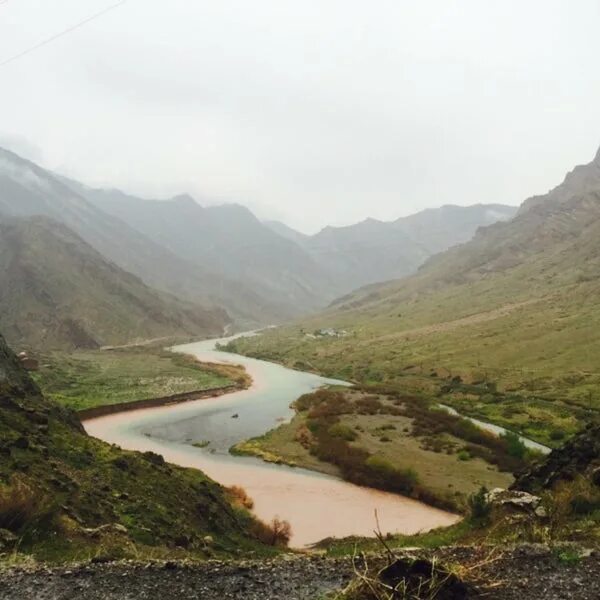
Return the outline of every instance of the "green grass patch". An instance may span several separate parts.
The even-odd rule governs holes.
[[[41,370],[34,374],[36,381],[47,396],[67,407],[78,410],[100,406],[168,396],[183,393],[223,387],[234,383],[232,378],[210,366],[204,366],[190,357],[166,351],[159,348],[141,347],[109,350],[79,351],[71,353],[56,352],[42,358]]]

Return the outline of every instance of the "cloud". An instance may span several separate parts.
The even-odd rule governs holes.
[[[480,202],[517,203],[556,184],[572,165],[592,159],[600,137],[600,79],[589,75],[595,72],[600,40],[595,30],[600,18],[600,5],[593,0],[571,3],[550,1],[487,3],[471,0],[454,3],[431,0],[416,3],[382,0],[373,4],[358,0],[298,3],[287,0],[196,2],[174,0],[168,3],[133,2],[4,69],[0,110],[7,135],[24,137],[44,149],[44,164],[95,185],[115,185],[135,193],[158,197],[188,191],[199,197],[236,200],[310,232],[328,224],[341,225],[371,217],[388,220],[443,203],[470,204]],[[64,0],[59,8],[23,0],[3,7],[8,24],[0,23],[0,56],[7,55],[99,9],[97,0]]]

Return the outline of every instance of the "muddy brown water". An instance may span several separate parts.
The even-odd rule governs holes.
[[[201,469],[209,476],[225,486],[238,485],[243,487],[254,500],[254,513],[266,522],[277,516],[290,522],[293,534],[291,546],[301,547],[328,537],[343,537],[351,535],[372,536],[376,527],[375,512],[378,517],[382,532],[411,534],[453,524],[458,520],[457,516],[398,495],[357,486],[333,477],[294,467],[269,464],[252,457],[231,456],[227,450],[235,443],[264,433],[294,416],[290,404],[301,395],[328,384],[339,382],[308,373],[291,370],[276,364],[216,350],[216,344],[226,342],[230,337],[177,346],[173,350],[193,355],[205,362],[226,362],[244,365],[254,382],[249,389],[214,398],[204,399],[183,404],[128,411],[84,421],[84,426],[90,435],[129,450],[152,451],[163,455],[167,461],[181,466]],[[204,449],[191,444],[202,441],[209,443]]]

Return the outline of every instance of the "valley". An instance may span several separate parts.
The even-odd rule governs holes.
[[[561,540],[592,544],[597,535],[598,492],[589,481],[596,461],[594,426],[600,417],[599,376],[594,358],[600,345],[597,303],[600,212],[595,162],[579,167],[542,201],[528,201],[518,212],[503,206],[444,207],[388,223],[372,220],[306,237],[277,223],[262,223],[241,206],[201,207],[188,196],[160,202],[84,186],[11,156],[0,177],[18,187],[26,170],[35,179],[19,189],[21,207],[0,203],[1,305],[0,325],[36,367],[28,376],[4,345],[5,392],[0,397],[1,453],[9,458],[0,473],[0,545],[42,561],[270,557],[284,550],[322,552],[332,557],[353,555],[359,547],[373,553],[382,541],[390,553],[411,546],[436,549],[445,545]],[[487,491],[500,489],[506,494],[539,493],[540,512],[515,515]],[[538,480],[556,463],[566,470],[550,494]],[[286,323],[251,333],[214,337],[272,319]],[[61,212],[45,200],[48,188],[63,203]],[[174,515],[169,507],[173,493],[183,509]]]
[[[597,0],[516,3],[462,2],[188,2],[0,0],[0,442],[0,600],[600,600],[600,104],[598,68],[600,5]]]
[[[596,358],[600,349],[600,313],[598,309],[600,240],[600,154],[591,163],[577,167],[558,187],[524,207],[513,220],[480,229],[472,240],[429,259],[415,275],[396,281],[368,286],[335,301],[324,312],[267,332],[257,339],[236,340],[230,350],[368,385],[433,397],[467,415],[502,425],[548,446],[558,446],[589,422],[600,418],[599,374]],[[310,336],[313,331],[324,329],[344,330],[345,336]]]
[[[229,449],[249,436],[262,434],[280,420],[288,420],[292,414],[289,404],[302,394],[325,385],[341,383],[259,361],[214,350],[215,344],[229,341],[221,339],[175,347],[177,351],[191,354],[201,361],[242,364],[254,381],[251,388],[216,398],[188,402],[181,404],[121,413],[84,421],[84,425],[90,435],[131,450],[158,452],[173,464],[197,468],[225,486],[241,486],[253,500],[253,511],[260,519],[269,522],[276,516],[290,522],[292,529],[291,543],[295,548],[315,543],[324,537],[344,537],[350,535],[371,535],[375,526],[374,511],[377,510],[381,526],[387,531],[407,534],[454,522],[458,517],[399,495],[379,491],[346,483],[337,477],[326,476],[286,465],[268,464],[254,458],[231,456]],[[324,523],[321,516],[329,513],[333,515]]]

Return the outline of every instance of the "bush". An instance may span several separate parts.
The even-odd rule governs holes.
[[[485,487],[481,487],[477,493],[471,495],[468,499],[468,508],[469,506],[471,520],[478,525],[484,525],[488,522],[491,511],[491,505],[487,499],[487,495],[488,491]]]
[[[10,485],[0,490],[0,529],[5,529],[17,533],[25,527],[38,522],[51,514],[51,504],[48,497],[22,480],[15,478]]]
[[[340,423],[336,423],[330,427],[328,431],[329,435],[342,439],[346,441],[354,441],[358,438],[358,434],[355,430],[348,426],[344,425]]]
[[[252,532],[261,543],[276,547],[287,547],[292,535],[291,525],[287,521],[275,517],[269,525],[257,519],[252,528]]]
[[[461,450],[458,454],[457,456],[459,461],[467,461],[471,459],[472,458],[469,452],[465,450]]]
[[[247,494],[246,490],[240,486],[235,485],[228,488],[227,489],[229,493],[230,499],[233,505],[239,506],[245,508],[249,510],[254,507],[254,502],[251,497]]]
[[[508,431],[501,436],[504,441],[505,441],[506,445],[507,452],[510,456],[522,459],[527,454],[527,449],[525,445],[521,440],[517,434]]]
[[[418,481],[418,475],[413,469],[399,469],[385,459],[377,455],[372,455],[365,462],[365,466],[370,477],[372,486],[382,489],[410,494],[415,487]]]

